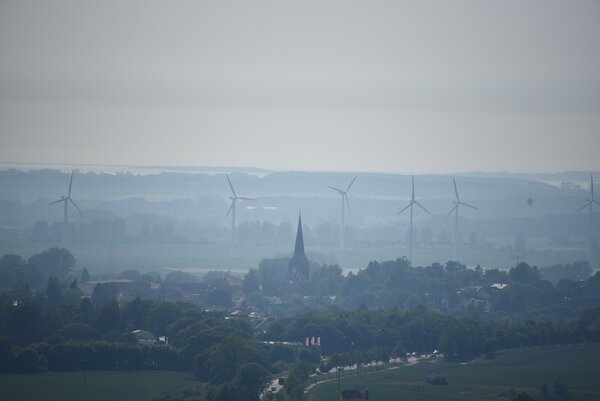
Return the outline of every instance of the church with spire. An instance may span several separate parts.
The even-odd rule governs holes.
[[[288,264],[288,272],[281,286],[280,292],[282,299],[307,294],[309,285],[310,267],[308,259],[305,254],[303,237],[301,216],[299,216],[298,225],[295,244],[294,253]]]

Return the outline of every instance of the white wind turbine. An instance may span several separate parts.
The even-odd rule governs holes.
[[[575,212],[578,213],[587,207],[589,215],[589,251],[588,249],[589,254],[588,257],[591,262],[593,251],[592,249],[593,245],[593,225],[592,214],[593,210],[592,209],[594,204],[600,205],[600,203],[594,199],[594,186],[593,175],[590,175],[590,197],[584,205]]]
[[[412,175],[412,191],[411,198],[408,205],[401,210],[397,214],[399,215],[409,208],[410,208],[410,230],[409,259],[412,264],[413,258],[413,206],[415,204],[424,210],[427,214],[431,213],[415,199],[414,180],[414,175]]]
[[[344,242],[345,232],[345,206],[347,205],[349,212],[350,210],[350,206],[348,198],[348,193],[351,187],[357,178],[357,174],[347,187],[345,191],[335,187],[329,186],[329,188],[337,192],[341,197],[341,215],[340,238],[340,248],[344,248],[345,240]]]
[[[68,210],[68,203],[71,202],[73,206],[77,209],[80,214],[83,214],[79,208],[76,204],[71,197],[71,193],[73,180],[73,172],[72,170],[69,184],[68,191],[66,196],[62,195],[60,199],[49,203],[49,205],[60,203],[60,202],[64,202],[63,230],[63,237],[62,239],[64,242],[66,229],[67,228]]]
[[[231,212],[232,216],[232,226],[231,231],[232,235],[231,242],[231,248],[233,249],[235,245],[236,233],[235,229],[236,229],[235,221],[236,205],[237,200],[256,200],[252,198],[250,198],[237,196],[233,186],[228,175],[226,175],[227,180],[229,185],[232,192],[232,196],[229,196],[232,202],[230,208],[225,216],[225,220]]]
[[[453,252],[453,261],[457,261],[458,234],[458,216],[459,206],[465,206],[476,210],[480,210],[478,208],[469,204],[460,201],[460,200],[455,180],[453,177],[453,182],[455,193],[456,199],[453,203],[453,206],[446,216],[447,217],[451,215],[453,211],[455,215],[454,237]]]

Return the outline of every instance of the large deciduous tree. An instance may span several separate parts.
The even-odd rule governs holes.
[[[91,299],[94,306],[99,307],[108,302],[116,300],[118,295],[118,290],[115,284],[108,283],[98,283],[94,288]]]
[[[64,278],[75,264],[75,258],[67,249],[54,247],[30,257],[28,261],[39,268],[43,272],[51,276],[59,278]]]

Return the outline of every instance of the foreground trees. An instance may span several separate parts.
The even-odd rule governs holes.
[[[307,337],[320,337],[321,343],[320,349],[323,354],[332,356],[340,364],[372,361],[376,355],[390,355],[396,350],[402,350],[407,352],[430,353],[437,350],[447,356],[462,359],[469,359],[482,354],[492,354],[497,350],[522,347],[600,341],[600,307],[591,308],[573,319],[561,321],[507,320],[498,321],[485,319],[481,317],[456,317],[446,316],[421,306],[417,306],[406,311],[392,310],[367,310],[362,308],[352,311],[333,307],[324,311],[307,311],[299,315],[294,319],[281,319],[268,330],[263,337],[268,340],[302,341]]]
[[[497,350],[518,347],[600,341],[600,307],[596,306],[600,292],[600,272],[580,283],[562,279],[555,284],[543,279],[541,270],[521,262],[509,271],[470,269],[454,261],[415,269],[404,259],[380,263],[372,261],[366,269],[344,277],[339,266],[324,266],[314,269],[311,279],[316,310],[304,310],[289,318],[276,318],[264,334],[254,334],[252,322],[242,313],[234,317],[218,312],[206,312],[191,304],[137,298],[129,302],[119,303],[117,288],[111,284],[97,284],[91,297],[83,297],[73,276],[56,277],[48,274],[55,266],[71,265],[68,254],[50,249],[31,258],[38,264],[8,255],[0,259],[0,276],[28,278],[32,281],[18,279],[13,288],[0,293],[0,372],[42,372],[48,370],[110,370],[161,369],[189,371],[206,384],[188,394],[201,400],[254,399],[270,376],[278,372],[290,371],[284,390],[278,397],[293,400],[302,399],[305,381],[318,365],[325,371],[332,366],[381,360],[410,353],[429,353],[437,350],[450,358],[465,360],[484,354],[492,357]],[[265,295],[278,293],[277,273],[287,260],[274,259],[263,262],[258,270],[251,270],[246,277],[244,291],[250,306],[267,305]],[[168,344],[139,345],[131,332],[138,329],[168,338]],[[320,338],[320,345],[304,346],[306,338]],[[265,344],[263,340],[293,342],[297,345]],[[194,399],[187,396],[165,395],[165,399]],[[542,320],[540,316],[549,317],[571,316],[567,319]],[[124,275],[141,278],[140,272],[128,271]],[[552,274],[564,273],[563,269],[555,268]],[[179,279],[181,275],[170,275],[169,280]],[[585,274],[585,266],[579,266],[578,272]],[[531,321],[532,312],[540,319]],[[340,306],[331,306],[332,298]],[[491,306],[487,312],[482,303]]]
[[[198,379],[208,383],[195,397],[206,400],[253,399],[268,378],[276,372],[290,371],[282,397],[292,400],[301,399],[306,379],[320,362],[320,354],[328,357],[329,366],[322,364],[321,369],[326,370],[332,366],[382,360],[408,352],[427,353],[437,349],[448,357],[464,360],[483,354],[493,355],[496,350],[528,346],[600,341],[600,307],[590,308],[575,318],[563,321],[505,320],[488,320],[480,316],[451,317],[419,305],[403,311],[397,309],[369,310],[364,306],[351,311],[333,307],[322,310],[306,310],[295,317],[277,319],[262,338],[257,339],[247,318],[227,319],[224,313],[207,313],[190,304],[137,299],[121,304],[111,300],[97,306],[86,297],[76,305],[58,297],[58,303],[52,304],[38,298],[44,294],[39,292],[29,297],[17,300],[13,294],[0,294],[0,372],[34,373],[49,370],[124,370],[159,369],[193,371]],[[134,329],[162,332],[169,338],[169,344],[139,345],[131,334]],[[290,346],[278,344],[265,344],[261,340],[304,342],[306,337],[320,338],[320,347]],[[47,296],[54,292],[48,287]]]

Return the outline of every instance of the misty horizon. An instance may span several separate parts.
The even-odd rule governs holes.
[[[599,171],[600,125],[600,51],[596,43],[600,33],[600,8],[596,2],[444,2],[307,3],[286,6],[264,0],[251,5],[236,0],[230,4],[184,3],[176,6],[133,0],[118,6],[107,3],[91,4],[62,0],[51,3],[2,1],[0,7],[0,161],[137,166],[248,166],[283,171],[353,171],[418,173],[487,172],[535,173],[580,170]]]
[[[573,169],[555,170],[541,170],[537,171],[531,170],[518,171],[504,170],[483,170],[431,171],[406,170],[402,171],[358,170],[354,169],[344,170],[300,169],[283,169],[269,168],[252,165],[205,165],[200,163],[196,164],[118,164],[84,163],[40,162],[28,160],[20,161],[2,160],[0,164],[0,171],[11,169],[27,171],[46,169],[64,172],[79,171],[84,173],[91,172],[108,174],[115,173],[150,174],[157,174],[163,172],[198,173],[209,174],[243,173],[260,176],[271,173],[321,173],[344,174],[368,174],[415,175],[466,176],[472,175],[481,177],[510,175],[517,176],[537,176],[572,175],[581,176],[581,180],[586,181],[590,175],[600,174],[600,170]]]

